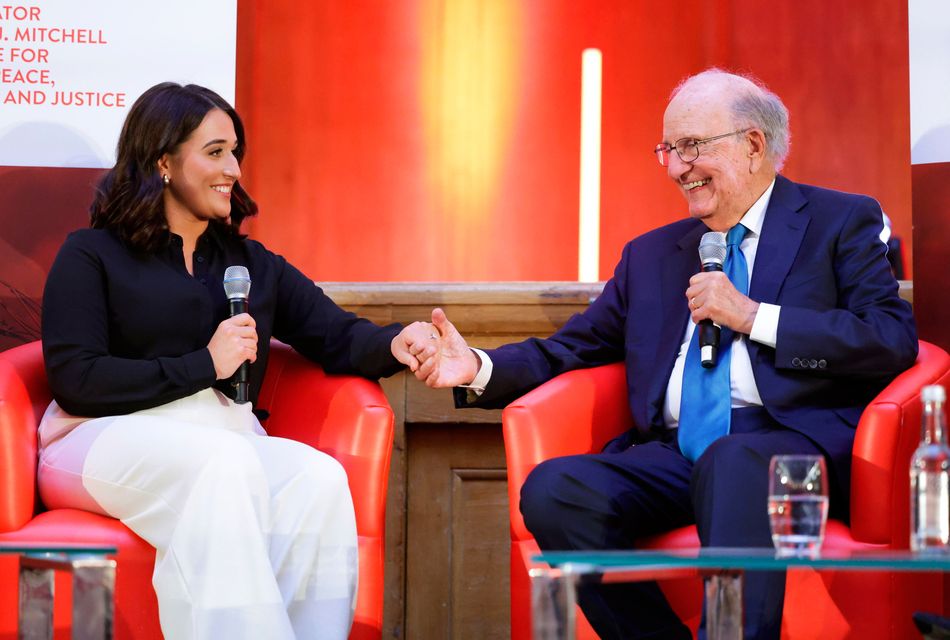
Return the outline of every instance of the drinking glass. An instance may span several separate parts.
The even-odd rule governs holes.
[[[814,556],[818,554],[824,536],[828,510],[828,479],[824,458],[818,455],[774,455],[770,461],[768,511],[773,542],[779,555],[799,555]]]

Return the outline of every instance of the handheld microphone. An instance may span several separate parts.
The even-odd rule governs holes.
[[[723,264],[727,251],[726,234],[719,232],[707,232],[702,236],[698,250],[703,272],[723,271]],[[698,328],[701,363],[704,368],[710,368],[716,366],[717,361],[720,336],[720,327],[708,319],[700,321]]]
[[[224,290],[229,302],[229,313],[231,317],[248,312],[248,297],[251,284],[248,269],[244,266],[237,265],[228,267],[225,271],[223,281]],[[244,361],[239,367],[232,378],[232,383],[236,391],[235,402],[242,404],[248,402],[248,395],[249,365],[248,361]]]

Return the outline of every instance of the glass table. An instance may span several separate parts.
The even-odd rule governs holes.
[[[72,573],[73,600],[72,613],[72,640],[107,640],[113,638],[114,590],[116,561],[108,556],[116,554],[116,548],[111,546],[54,543],[46,544],[25,544],[0,542],[0,553],[19,555],[19,585],[18,636],[19,640],[49,640],[53,634],[54,571],[63,570]]]
[[[824,569],[882,571],[939,572],[950,570],[950,554],[924,554],[891,550],[826,550],[815,556],[780,556],[772,549],[762,548],[754,549],[705,548],[682,550],[644,550],[587,552],[577,551],[546,552],[531,557],[535,564],[529,571],[532,584],[532,605],[533,637],[537,640],[574,640],[576,592],[578,585],[604,582],[637,581],[701,575],[705,582],[707,637],[711,640],[742,640],[742,573],[753,570],[784,570],[796,567]]]

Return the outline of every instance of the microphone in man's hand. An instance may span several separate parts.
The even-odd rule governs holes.
[[[727,251],[726,234],[719,232],[707,232],[702,236],[699,246],[699,254],[703,272],[723,271],[723,264]],[[720,333],[720,327],[707,318],[699,322],[698,328],[701,363],[704,368],[711,368],[717,364]]]
[[[223,281],[224,290],[229,302],[229,313],[231,317],[248,312],[248,297],[251,284],[248,270],[245,266],[237,265],[228,267],[225,271]],[[232,382],[236,390],[235,403],[248,403],[249,362],[245,360],[239,367],[232,378]]]

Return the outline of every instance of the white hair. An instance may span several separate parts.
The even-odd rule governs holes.
[[[777,170],[781,169],[789,153],[791,136],[788,110],[778,96],[772,92],[760,81],[752,76],[730,73],[717,68],[711,68],[685,79],[671,92],[671,99],[675,97],[683,90],[694,87],[697,83],[714,80],[728,86],[733,97],[730,109],[737,129],[756,128],[763,132],[766,142],[766,154]]]

